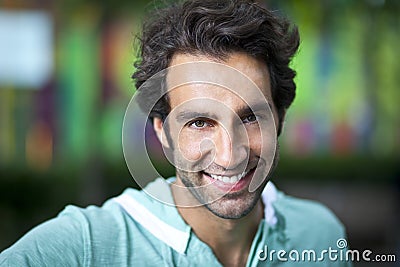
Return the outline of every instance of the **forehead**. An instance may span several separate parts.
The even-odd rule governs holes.
[[[260,101],[264,101],[264,104],[273,106],[271,94],[270,79],[268,69],[265,63],[243,53],[232,53],[224,60],[219,60],[200,55],[179,54],[175,54],[171,61],[167,76],[167,82],[169,90],[168,95],[169,103],[172,109],[180,105],[185,102],[196,99],[203,99],[214,100],[229,106],[238,106],[238,108],[248,105],[259,105]]]

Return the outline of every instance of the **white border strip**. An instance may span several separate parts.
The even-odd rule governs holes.
[[[152,234],[157,238],[165,243],[176,251],[181,254],[185,254],[185,252],[190,233],[181,231],[173,227],[161,220],[153,214],[145,207],[138,202],[132,197],[126,194],[123,194],[119,196],[114,198],[113,200],[123,207],[126,212],[136,221],[140,224]]]
[[[272,205],[273,202],[277,200],[278,196],[277,194],[277,190],[274,184],[270,181],[269,181],[263,191],[262,195],[262,199],[265,206],[264,211],[264,216],[266,223],[270,225],[270,226],[274,226],[277,222],[277,218],[275,215],[275,210],[273,206]]]
[[[181,254],[185,254],[185,252],[190,233],[181,231],[173,227],[161,220],[152,213],[144,206],[138,202],[131,196],[127,194],[123,194],[113,199],[116,202],[137,222],[141,225],[157,238],[165,243],[176,251]],[[264,211],[264,217],[267,224],[273,226],[277,223],[277,219],[274,208],[272,204],[277,198],[277,190],[272,182],[268,182],[262,194],[262,199],[265,206]]]

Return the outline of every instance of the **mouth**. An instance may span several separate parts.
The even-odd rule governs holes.
[[[248,174],[251,170],[248,170],[236,175],[228,176],[213,174],[208,173],[204,172],[203,173],[208,176],[215,180],[216,180],[220,181],[224,183],[233,184],[239,181]]]
[[[224,192],[236,192],[241,191],[248,187],[255,171],[256,167],[252,168],[239,174],[229,176],[227,175],[220,175],[207,173],[203,171],[203,177],[208,180],[209,180],[210,184],[211,184],[220,190]]]

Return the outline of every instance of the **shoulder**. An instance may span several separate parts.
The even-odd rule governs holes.
[[[278,214],[285,225],[286,233],[288,237],[292,242],[302,244],[302,246],[336,246],[336,241],[345,237],[345,229],[343,225],[333,212],[323,204],[315,201],[302,199],[294,197],[288,196],[280,192],[278,198],[273,204]]]
[[[326,227],[343,227],[341,223],[334,213],[328,208],[324,205],[316,201],[298,198],[290,196],[280,193],[278,198],[274,205],[279,210],[283,211],[285,218],[291,223],[294,219],[297,224],[301,222],[320,225]]]
[[[88,248],[88,243],[85,222],[79,213],[73,207],[67,207],[64,214],[62,213],[57,217],[47,221],[37,226],[31,230],[13,245],[9,248],[3,251],[0,255],[0,266],[8,264],[11,266],[39,266],[56,264],[58,262],[74,262],[78,265],[87,266],[87,255],[90,251]]]
[[[85,208],[81,208],[71,205],[68,206],[54,218],[47,221],[37,226],[31,230],[9,248],[0,253],[0,266],[42,266],[50,266],[62,263],[74,266],[89,266],[94,264],[93,259],[101,258],[105,256],[95,257],[100,254],[110,255],[110,247],[114,247],[115,243],[119,241],[124,233],[124,215],[118,205],[109,199],[102,207],[92,206]]]

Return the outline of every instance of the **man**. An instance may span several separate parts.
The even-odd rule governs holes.
[[[176,176],[167,180],[157,179],[141,191],[128,189],[119,197],[109,200],[101,207],[89,207],[85,209],[70,206],[57,217],[35,228],[0,256],[0,266],[54,266],[59,264],[67,266],[306,266],[349,266],[343,246],[338,248],[337,241],[346,237],[343,227],[333,214],[320,204],[289,197],[278,191],[269,180],[278,160],[279,151],[276,139],[281,134],[285,113],[295,96],[294,71],[287,66],[300,44],[297,29],[271,12],[250,1],[230,0],[213,1],[191,0],[159,11],[143,27],[141,59],[133,76],[136,80],[138,95],[135,101],[149,117],[168,158],[176,166]],[[124,143],[128,165],[135,179],[140,180],[142,175],[135,174],[135,166],[129,166],[133,151]],[[130,121],[128,111],[125,121]]]

